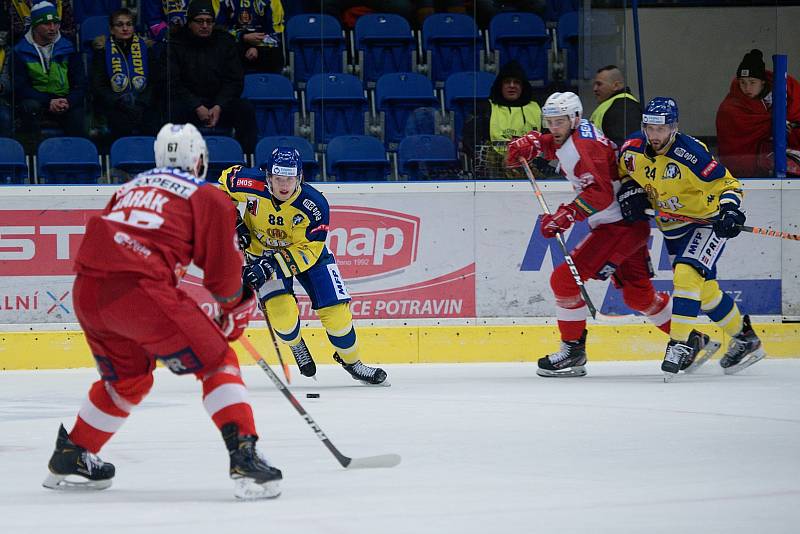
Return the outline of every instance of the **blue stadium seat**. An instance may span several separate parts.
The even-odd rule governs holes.
[[[111,146],[109,163],[110,173],[115,176],[120,170],[130,176],[132,176],[155,167],[155,162],[154,147],[155,137],[151,136],[130,136],[117,139]]]
[[[289,62],[292,79],[298,88],[302,88],[307,80],[315,74],[326,73],[338,73],[343,71],[345,48],[345,43],[340,24],[335,17],[325,14],[303,14],[292,17],[286,25],[285,31],[287,46],[289,53]]]
[[[107,25],[109,14],[121,7],[121,0],[73,0],[73,16],[76,23],[80,24],[90,16],[101,15],[105,15]]]
[[[430,80],[421,74],[413,73],[392,73],[381,76],[376,85],[376,110],[384,114],[384,140],[391,150],[404,136],[407,119],[414,109],[421,107],[438,107],[438,103]]]
[[[412,71],[416,46],[409,24],[403,16],[392,14],[368,14],[358,17],[355,28],[355,47],[357,52],[361,79],[365,81],[368,87],[372,87],[380,76],[387,73]]]
[[[330,178],[334,178],[338,181],[378,181],[385,180],[389,171],[389,165],[383,145],[377,138],[369,136],[340,136],[331,140],[327,147],[327,173]]]
[[[0,184],[21,184],[26,182],[28,178],[28,168],[26,159],[24,149],[20,143],[13,139],[0,137]]]
[[[564,14],[571,11],[578,12],[580,5],[580,0],[547,0],[544,18],[548,21],[556,22]]]
[[[495,55],[496,64],[501,66],[515,59],[523,68],[532,84],[538,86],[546,86],[548,75],[548,61],[549,37],[543,20],[537,15],[530,13],[501,13],[492,18],[490,25],[490,47]]]
[[[306,101],[307,111],[313,114],[314,144],[327,144],[333,137],[341,135],[363,135],[365,131],[366,113],[368,109],[368,104],[360,80],[355,76],[348,74],[316,74],[309,79],[306,89]]]
[[[482,70],[481,57],[484,45],[474,21],[470,16],[463,14],[453,14],[437,13],[429,16],[424,20],[422,34],[423,52],[425,53],[431,79],[438,84],[442,84],[450,74],[457,72]]]
[[[579,73],[579,19],[578,12],[566,12],[559,19],[557,30],[558,39],[557,40],[559,48],[566,51],[566,80],[571,83],[577,82]]]
[[[401,142],[398,150],[399,172],[400,176],[407,176],[409,180],[432,179],[451,179],[456,177],[461,169],[454,143],[448,137],[439,135],[417,135],[405,137]]]
[[[81,50],[88,53],[92,50],[92,41],[97,37],[101,35],[105,35],[109,33],[109,15],[96,15],[87,17],[79,26],[80,46]]]
[[[99,163],[97,150],[94,144],[87,139],[76,137],[57,137],[43,140],[38,148],[37,161],[38,178],[41,183],[85,184],[96,183],[101,174],[101,167]]]
[[[299,150],[303,163],[303,170],[304,180],[309,181],[316,181],[319,171],[319,166],[316,160],[313,148],[307,140],[301,137],[291,136],[269,136],[261,139],[256,146],[255,151],[255,165],[263,169],[270,154],[276,147],[283,146],[293,147]]]
[[[204,136],[209,153],[209,167],[206,177],[208,181],[216,182],[223,170],[234,165],[246,165],[242,148],[238,141],[230,137],[224,136]]]
[[[444,92],[445,100],[445,111],[453,112],[454,120],[454,129],[456,140],[460,140],[464,122],[467,117],[474,114],[477,103],[487,101],[490,95],[491,89],[495,79],[494,75],[484,72],[464,72],[453,74],[446,79]]]
[[[291,81],[281,75],[273,74],[249,74],[245,76],[242,97],[251,101],[255,107],[259,138],[269,135],[294,135],[294,114],[297,110],[297,102]]]

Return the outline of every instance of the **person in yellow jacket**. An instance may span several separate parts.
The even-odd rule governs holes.
[[[640,121],[642,110],[640,103],[631,93],[629,88],[625,86],[625,79],[621,70],[616,65],[608,65],[598,69],[593,80],[592,88],[598,105],[590,117],[590,121],[604,133],[606,137],[612,140],[618,147],[622,145],[627,137],[640,129]]]

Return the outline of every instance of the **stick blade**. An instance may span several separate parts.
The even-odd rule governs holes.
[[[381,455],[358,458],[352,458],[348,465],[344,468],[349,469],[378,468],[391,468],[401,464],[401,456],[396,454],[385,454]]]

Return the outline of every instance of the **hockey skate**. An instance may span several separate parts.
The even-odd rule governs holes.
[[[681,370],[690,374],[696,371],[710,359],[711,359],[721,346],[720,342],[711,340],[709,336],[694,329],[690,334],[687,343],[691,346],[692,350],[689,356],[681,365]]]
[[[574,341],[562,341],[560,350],[538,360],[538,364],[537,375],[544,377],[580,377],[586,375],[585,365],[587,360],[585,347],[587,332],[585,329],[579,339]]]
[[[302,337],[298,345],[290,346],[291,350],[301,374],[307,377],[314,377],[316,373],[316,365]]]
[[[391,385],[386,381],[387,377],[386,373],[382,368],[372,367],[364,364],[359,360],[350,364],[347,363],[335,352],[333,356],[334,360],[340,364],[354,379],[368,385]]]
[[[282,472],[268,463],[255,446],[258,437],[250,435],[239,435],[238,427],[234,422],[222,426],[221,432],[230,456],[230,477],[235,482],[234,495],[237,499],[247,500],[255,500],[275,498],[281,495],[280,484],[282,477]]]
[[[48,466],[50,472],[42,484],[46,488],[58,490],[102,490],[110,487],[115,473],[115,468],[113,464],[104,462],[96,456],[85,449],[76,445],[70,440],[67,432],[62,424],[59,429],[55,449],[50,459]]]
[[[720,364],[723,369],[725,374],[735,374],[752,365],[765,357],[766,355],[760,340],[751,326],[749,315],[743,316],[743,324],[741,332],[730,339],[727,351],[720,360]]]
[[[666,349],[664,359],[662,362],[661,369],[664,374],[664,382],[670,382],[683,367],[684,362],[691,358],[694,349],[688,343],[675,340],[670,340]]]

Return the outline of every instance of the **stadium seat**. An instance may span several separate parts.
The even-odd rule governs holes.
[[[548,75],[548,60],[549,38],[543,20],[537,15],[530,13],[500,13],[492,18],[490,25],[490,47],[494,56],[495,64],[501,67],[510,61],[515,60],[521,65],[532,84],[538,86],[546,86]]]
[[[443,84],[449,75],[457,72],[482,70],[482,63],[483,41],[479,34],[477,26],[471,17],[464,14],[453,14],[437,13],[429,16],[424,20],[422,34],[423,51],[425,55],[431,79],[439,85]]]
[[[286,77],[275,74],[249,74],[245,76],[242,97],[251,101],[255,107],[259,138],[269,135],[290,136],[295,134],[294,114],[297,110],[297,102],[291,82]]]
[[[88,17],[79,25],[80,45],[82,51],[89,53],[93,50],[92,45],[92,41],[97,37],[101,35],[107,35],[109,32],[109,19],[108,15],[97,15]]]
[[[21,184],[26,182],[28,178],[28,167],[23,147],[20,143],[13,139],[0,137],[0,184]]]
[[[578,79],[579,47],[579,17],[577,12],[567,12],[559,18],[557,29],[557,33],[558,37],[557,41],[560,49],[566,51],[566,67],[565,72],[567,81],[571,83],[576,83]]]
[[[562,15],[572,11],[577,12],[580,7],[580,0],[547,0],[544,17],[548,21],[557,22]]]
[[[242,148],[238,141],[230,137],[222,136],[204,136],[209,153],[209,168],[207,172],[206,180],[216,182],[223,170],[234,165],[246,165]]]
[[[471,115],[475,114],[475,109],[478,102],[485,102],[489,98],[491,89],[495,79],[494,75],[484,72],[464,72],[453,74],[446,79],[444,92],[445,100],[445,111],[452,112],[455,137],[457,141],[460,139],[465,119]]]
[[[309,79],[306,89],[306,109],[311,115],[312,119],[314,144],[327,144],[333,137],[341,135],[364,135],[367,118],[368,103],[360,80],[355,76],[348,74],[316,74]]]
[[[289,68],[292,80],[297,88],[302,88],[308,79],[315,74],[328,73],[342,73],[345,60],[345,43],[340,24],[335,17],[325,14],[303,14],[292,17],[286,25],[285,31],[287,46],[289,53]]]
[[[155,137],[149,136],[131,136],[119,138],[115,141],[110,148],[109,169],[111,175],[116,176],[119,171],[131,176],[155,167],[154,147]]]
[[[291,136],[269,136],[261,139],[256,146],[255,151],[255,166],[264,168],[268,157],[275,148],[280,146],[297,148],[300,152],[303,163],[303,170],[304,180],[309,181],[316,181],[319,171],[319,166],[316,160],[313,148],[307,140],[301,137]]]
[[[396,144],[403,138],[408,117],[418,107],[438,107],[439,103],[435,96],[432,84],[425,76],[415,73],[392,73],[381,76],[376,85],[376,110],[383,115],[384,131],[384,140],[390,149],[394,149]]]
[[[76,23],[80,24],[91,16],[104,15],[106,20],[106,25],[108,22],[108,15],[114,11],[120,9],[122,4],[121,0],[73,0],[73,16]]]
[[[377,138],[369,136],[340,136],[331,140],[327,147],[326,168],[328,177],[337,181],[378,181],[385,180],[389,171],[389,165],[383,145]]]
[[[456,177],[461,169],[454,143],[447,137],[439,135],[417,135],[405,137],[401,142],[398,150],[399,174],[411,180],[430,179],[450,179]]]
[[[359,76],[371,88],[380,76],[387,73],[412,71],[416,49],[416,45],[409,24],[403,16],[392,14],[367,14],[358,18],[355,28],[355,47],[360,67]]]
[[[39,183],[64,184],[85,184],[96,183],[101,174],[101,168],[98,158],[98,153],[94,144],[86,138],[72,137],[57,137],[43,140],[38,148],[37,159],[37,168]]]

